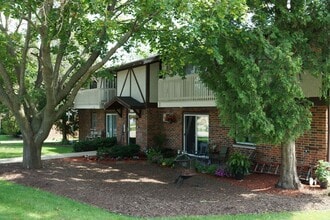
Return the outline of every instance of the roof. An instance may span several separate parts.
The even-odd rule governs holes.
[[[133,62],[125,63],[119,66],[108,68],[111,70],[119,71],[134,67],[136,67],[151,63],[158,62],[160,61],[160,59],[159,55],[155,55],[147,58],[134,61]]]
[[[145,104],[140,102],[135,99],[131,97],[119,97],[117,96],[104,105],[104,109],[112,109],[116,110],[119,115],[122,116],[122,112],[121,110],[122,108],[131,109],[140,117],[141,115],[141,109],[143,109],[145,108]]]

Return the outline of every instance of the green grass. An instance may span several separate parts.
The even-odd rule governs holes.
[[[0,180],[0,219],[34,220],[41,219],[50,219],[54,220],[59,219],[77,219],[81,220],[88,219],[121,219],[123,220],[132,218],[111,213],[105,210],[81,203],[76,202],[70,199],[57,196],[47,192],[15,184]]]
[[[23,149],[23,144],[21,143],[1,143],[0,146],[0,159],[5,158],[22,157]],[[63,145],[59,143],[44,143],[43,147],[42,148],[42,155],[51,155],[56,154],[69,153],[73,152],[73,150],[72,145]]]
[[[0,135],[0,141],[6,141],[13,140],[17,140],[17,138],[15,138],[11,135]]]
[[[65,220],[68,219],[77,219],[81,220],[88,219],[97,219],[101,220],[105,219],[118,220],[141,219],[141,218],[125,216],[112,213],[102,209],[86,204],[80,203],[70,199],[54,195],[54,194],[40,190],[0,180],[0,219],[32,220],[45,219],[50,219],[54,220],[61,219]],[[330,215],[330,210],[326,211],[314,211],[292,212],[257,214],[232,215],[202,216],[167,217],[159,218],[150,218],[148,219],[163,220],[205,220],[254,220],[259,219],[276,220],[278,219],[287,220],[316,219],[321,220],[328,220]]]

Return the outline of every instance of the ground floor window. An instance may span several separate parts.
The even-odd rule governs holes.
[[[190,154],[206,155],[208,150],[209,136],[209,117],[208,115],[204,115],[198,114],[199,115],[191,114],[185,114],[184,117],[184,151]]]
[[[117,135],[117,115],[115,114],[106,114],[106,137],[116,137]]]
[[[255,145],[255,141],[256,142],[254,137],[251,135],[240,135],[237,131],[236,134],[235,140],[236,144],[243,145]]]
[[[91,115],[91,129],[94,129],[95,131],[97,124],[97,113],[96,112],[92,112]]]

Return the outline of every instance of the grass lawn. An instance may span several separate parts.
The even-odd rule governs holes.
[[[21,157],[23,153],[23,147],[22,143],[1,143],[0,146],[0,159],[2,158],[6,158]],[[73,152],[73,150],[72,145],[63,145],[59,143],[44,143],[42,150],[42,155],[60,154],[63,153],[69,153]]]
[[[0,219],[34,220],[41,219],[98,219],[102,220],[104,219],[121,220],[138,219],[140,218],[120,215],[108,212],[105,210],[81,203],[40,190],[11,183],[6,181],[0,180]],[[286,219],[294,220],[309,219],[328,220],[330,215],[330,210],[326,211],[316,211],[294,212],[278,213],[256,214],[234,215],[210,216],[195,216],[175,217],[153,218],[148,219],[171,220],[186,220],[190,219],[199,220],[235,220],[276,219]]]
[[[124,216],[113,214],[104,210],[85,204],[76,202],[70,199],[60,197],[50,193],[19,185],[0,180],[0,219],[34,220],[41,219],[50,219],[54,220],[59,219],[71,219],[111,219],[133,219]]]

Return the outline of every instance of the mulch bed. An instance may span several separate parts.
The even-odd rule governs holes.
[[[320,189],[319,186],[306,186],[301,190],[282,190],[274,187],[279,176],[260,174],[252,174],[240,181],[226,177],[217,177],[204,174],[198,174],[184,181],[181,187],[173,183],[178,174],[178,170],[149,163],[143,160],[126,160],[122,161],[108,160],[99,162],[92,158],[72,158],[68,159],[59,159],[44,161],[44,168],[40,170],[30,170],[22,169],[20,164],[0,164],[0,178],[9,180],[20,184],[37,188],[110,210],[109,211],[126,215],[147,217],[164,216],[233,214],[244,213],[261,213],[268,212],[330,209],[330,197],[327,195],[328,191]]]

